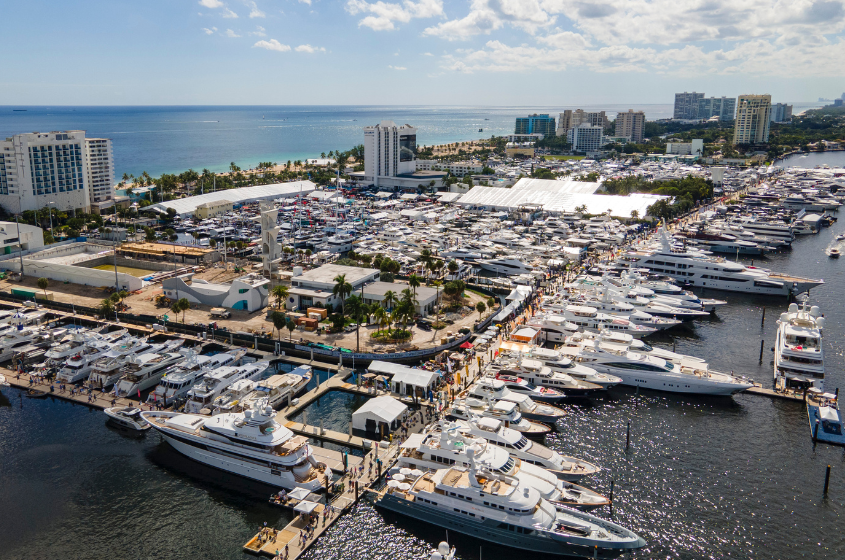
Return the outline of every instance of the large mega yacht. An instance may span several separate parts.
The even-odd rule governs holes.
[[[557,555],[599,558],[612,558],[646,545],[642,538],[621,526],[573,509],[558,508],[543,498],[538,491],[516,478],[480,468],[474,462],[469,468],[457,466],[423,474],[406,482],[390,484],[380,494],[375,504],[382,508],[477,538],[485,542],[511,547],[523,553],[536,552]]]
[[[604,345],[594,340],[584,340],[578,343],[561,347],[560,351],[574,360],[598,371],[621,377],[623,385],[670,392],[718,395],[731,395],[754,386],[751,381],[731,374],[712,371],[705,362],[697,361],[683,361],[677,364],[652,355],[614,348],[610,345]]]
[[[811,288],[823,284],[824,280],[807,278],[778,273],[760,267],[749,267],[720,258],[709,257],[703,254],[673,248],[666,232],[661,230],[661,248],[631,251],[619,257],[620,261],[627,263],[631,268],[645,268],[651,271],[666,275],[677,281],[685,283],[691,286],[747,293],[777,295],[785,296],[804,292]]]
[[[782,313],[778,321],[778,328],[776,338],[774,364],[774,379],[776,387],[783,389],[806,389],[813,386],[823,392],[825,372],[822,336],[825,320],[821,315],[819,307],[813,306],[808,309],[806,302],[800,307],[795,303],[790,304],[787,312]]]
[[[256,403],[254,407],[241,413],[225,413],[210,417],[201,415],[151,411],[142,412],[142,416],[175,449],[186,456],[206,465],[277,487],[290,489],[300,487],[316,492],[324,487],[331,477],[331,470],[324,464],[315,459],[305,437],[295,435],[288,429],[274,420],[275,413],[265,399]]]
[[[164,374],[167,368],[185,359],[185,354],[180,352],[166,352],[162,353],[146,353],[128,358],[127,363],[122,366],[119,371],[120,379],[115,383],[114,396],[133,396],[137,393],[140,399],[140,393],[156,385]]]

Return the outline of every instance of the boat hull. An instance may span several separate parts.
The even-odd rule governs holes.
[[[675,377],[649,375],[647,371],[637,371],[633,373],[608,370],[604,372],[623,378],[622,385],[666,392],[720,396],[731,396],[752,386],[748,384],[737,384],[717,382],[705,382],[696,378],[690,379]],[[599,364],[590,364],[595,369],[601,371],[606,370]]]
[[[395,513],[476,538],[487,543],[492,543],[525,552],[531,552],[555,555],[594,558],[616,558],[628,550],[644,546],[645,542],[641,539],[634,544],[626,546],[620,542],[620,548],[597,548],[569,543],[548,537],[540,537],[499,528],[500,522],[492,520],[473,522],[456,515],[418,503],[395,497],[388,493],[375,502],[376,506]]]

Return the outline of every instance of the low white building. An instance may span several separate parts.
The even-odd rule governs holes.
[[[369,400],[360,408],[352,413],[352,426],[354,430],[385,436],[400,427],[403,417],[408,409],[406,405],[392,397],[384,395]]]
[[[401,298],[401,292],[405,289],[409,289],[409,285],[402,283],[391,283],[378,281],[364,285],[363,290],[364,302],[368,304],[376,303],[382,303],[387,292],[392,290],[397,298]],[[417,313],[422,316],[426,316],[434,310],[435,305],[438,295],[436,289],[423,286],[416,287],[416,298],[418,302],[415,308]],[[354,293],[360,295],[361,291],[359,290]]]
[[[305,309],[319,304],[325,307],[335,307],[341,305],[341,298],[333,294],[333,290],[336,283],[334,279],[340,275],[344,275],[347,282],[353,286],[353,293],[359,292],[361,286],[368,282],[378,281],[380,277],[380,270],[332,264],[327,264],[309,271],[297,273],[298,269],[295,269],[294,275],[291,279],[291,286],[286,304],[289,310]]]
[[[600,151],[605,142],[603,131],[603,127],[590,124],[586,122],[572,128],[567,131],[567,140],[571,145],[573,151],[589,153]]]
[[[389,376],[389,384],[393,392],[402,395],[415,395],[422,398],[435,389],[440,376],[439,372],[415,368],[390,362],[375,360],[367,368],[369,372]]]
[[[190,302],[213,307],[222,307],[239,310],[257,311],[267,306],[269,299],[269,280],[257,274],[251,274],[236,279],[230,284],[211,283],[201,279],[193,279],[192,273],[164,280],[162,284],[165,296],[173,300],[185,298]]]
[[[465,161],[459,162],[442,162],[435,160],[416,160],[416,168],[419,172],[420,170],[429,171],[447,171],[454,176],[462,177],[468,174],[478,174],[482,172],[484,167],[481,163]]]
[[[703,139],[694,139],[689,143],[669,139],[666,145],[666,154],[687,155],[691,155],[699,157],[703,155],[704,146]]]

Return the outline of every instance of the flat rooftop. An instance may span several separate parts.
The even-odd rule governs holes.
[[[157,255],[174,255],[172,254],[190,256],[202,256],[214,252],[215,249],[181,245],[175,245],[159,243],[143,242],[138,243],[125,243],[119,247],[118,252]]]
[[[352,284],[362,281],[374,274],[381,273],[376,269],[364,268],[332,264],[327,264],[318,268],[305,272],[302,275],[291,277],[292,282],[308,282],[322,284],[335,284],[334,278],[340,275],[345,275],[346,281]]]

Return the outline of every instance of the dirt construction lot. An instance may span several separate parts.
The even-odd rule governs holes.
[[[473,311],[459,318],[457,314],[448,316],[454,319],[454,323],[439,331],[423,331],[415,325],[411,326],[413,337],[411,341],[401,344],[384,344],[374,342],[370,335],[378,329],[376,325],[361,326],[359,334],[360,342],[356,342],[356,331],[321,335],[298,328],[291,334],[286,328],[282,333],[282,340],[311,341],[355,350],[359,348],[361,352],[391,352],[439,345],[448,330],[456,335],[461,327],[471,328],[479,317],[478,312]],[[99,307],[103,299],[108,298],[112,290],[55,281],[50,281],[47,291],[53,293],[55,301],[95,308]],[[217,324],[234,332],[260,333],[278,338],[272,323],[267,317],[269,309],[251,312],[231,309],[231,319],[216,319]],[[128,313],[160,317],[167,313],[169,322],[176,320],[181,323],[183,318],[181,313],[177,319],[168,307],[156,307],[154,297],[162,292],[161,284],[154,284],[130,295],[125,301],[129,308]],[[210,318],[210,307],[192,303],[190,309],[184,313],[184,320],[187,324],[206,325],[216,320]],[[211,282],[227,282],[243,274],[216,268],[209,268],[193,276]],[[11,288],[23,286],[37,290],[37,278],[25,276],[22,282],[9,280],[0,280],[0,292],[9,293]],[[486,297],[467,291],[466,305],[473,307]],[[397,284],[399,291],[405,286]],[[490,314],[489,309],[483,316]]]

